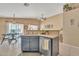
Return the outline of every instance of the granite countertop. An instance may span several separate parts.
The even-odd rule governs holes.
[[[36,35],[21,35],[24,36],[40,36],[50,38],[54,38],[59,36],[57,35],[42,35],[38,34]]]

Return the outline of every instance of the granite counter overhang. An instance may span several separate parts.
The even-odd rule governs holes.
[[[58,35],[21,35],[21,37],[33,36],[44,37],[52,39],[58,37]]]

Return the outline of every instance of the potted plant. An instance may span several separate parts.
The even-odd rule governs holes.
[[[69,6],[69,4],[65,4],[63,8],[65,12],[66,11],[72,10],[72,7]]]
[[[44,31],[43,29],[41,34],[45,34],[45,29]]]
[[[44,32],[48,35],[49,35],[49,31],[47,30]]]

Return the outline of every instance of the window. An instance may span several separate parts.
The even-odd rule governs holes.
[[[23,34],[23,24],[11,23],[6,24],[8,25],[7,28],[7,33],[18,33]]]
[[[36,25],[28,25],[28,30],[38,30],[38,26]]]

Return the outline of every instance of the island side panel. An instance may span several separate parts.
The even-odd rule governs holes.
[[[52,46],[51,44],[52,48],[52,56],[57,56],[59,53],[59,37],[55,37],[57,38],[54,38],[50,41],[52,41]]]

